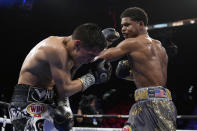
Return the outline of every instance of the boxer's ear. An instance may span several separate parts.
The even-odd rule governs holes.
[[[144,26],[144,22],[142,21],[140,21],[138,22],[140,26]]]
[[[74,49],[75,49],[79,50],[82,45],[82,41],[80,40],[74,40]]]

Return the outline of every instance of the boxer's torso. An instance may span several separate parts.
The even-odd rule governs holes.
[[[50,52],[50,57],[52,53],[53,55],[53,50],[61,50],[62,52],[62,56],[59,56],[61,57],[56,59],[65,59],[66,56],[67,58],[67,51],[63,42],[68,37],[50,37],[42,41],[33,48],[26,57],[23,63],[20,73],[18,81],[18,84],[25,84],[43,88],[51,89],[54,85],[55,84],[53,80],[50,68],[49,60],[53,58],[50,58],[49,55]],[[73,62],[66,61],[69,63],[66,65],[65,71],[69,72],[72,67],[72,64],[68,64]]]
[[[134,81],[137,87],[137,88],[153,86],[165,86],[166,81],[167,77],[167,66],[168,58],[165,49],[164,49],[159,41],[152,39],[149,37],[143,35],[136,38],[136,44],[138,44],[136,50],[135,50],[128,55],[129,60],[132,64],[133,73],[134,77]]]

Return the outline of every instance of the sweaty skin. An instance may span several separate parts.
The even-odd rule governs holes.
[[[122,28],[122,33],[125,38],[125,40],[124,40],[115,47],[102,51],[99,55],[98,58],[103,58],[107,60],[113,60],[121,57],[127,54],[129,62],[133,72],[133,78],[137,88],[147,87],[154,86],[165,86],[167,78],[167,69],[168,57],[165,50],[161,44],[158,40],[155,40],[149,37],[143,24],[143,22],[138,22],[132,21],[129,17],[125,17],[124,19],[123,17],[121,22]]]
[[[80,48],[79,40],[73,40],[71,36],[65,37],[58,37],[52,36],[37,44],[30,52],[25,59],[21,69],[18,81],[18,84],[24,84],[31,85],[37,87],[49,89],[52,89],[55,84],[56,86],[60,97],[70,96],[82,90],[82,84],[80,80],[79,79],[73,80],[72,79],[71,75],[72,77],[71,69],[77,69],[83,64],[90,62],[99,52],[96,50],[86,50],[82,48]]]

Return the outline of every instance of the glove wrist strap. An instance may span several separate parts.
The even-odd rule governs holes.
[[[89,87],[94,84],[95,84],[95,78],[93,74],[89,73],[85,75],[79,78],[79,79],[82,83],[83,88],[82,89],[82,93],[84,91]]]

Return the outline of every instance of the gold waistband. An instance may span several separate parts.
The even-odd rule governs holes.
[[[168,89],[161,87],[163,88],[153,87],[151,87],[146,88],[142,88],[138,89],[135,91],[135,95],[134,98],[135,96],[135,101],[148,99],[151,98],[167,98],[168,100],[172,100],[171,93]],[[163,95],[156,95],[156,90],[160,92],[161,91],[163,91]]]

